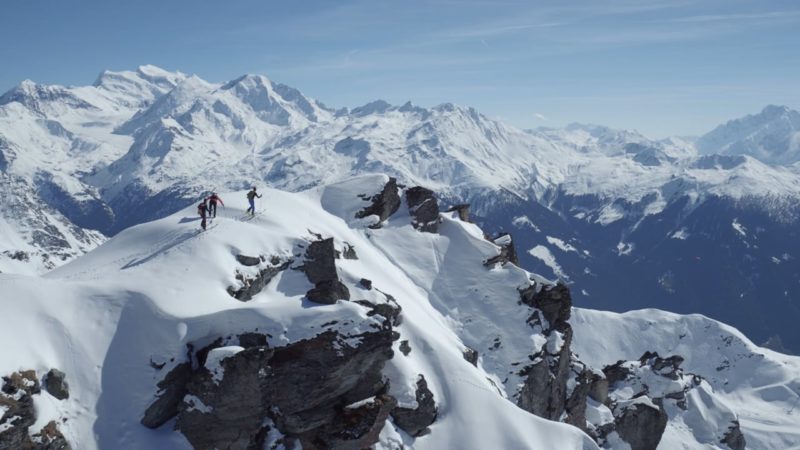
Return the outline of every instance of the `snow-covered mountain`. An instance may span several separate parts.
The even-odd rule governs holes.
[[[632,448],[745,449],[797,448],[800,359],[757,347],[735,329],[701,316],[680,316],[656,310],[619,314],[571,308],[569,291],[514,265],[514,241],[508,236],[490,238],[461,211],[441,214],[433,193],[417,186],[401,189],[385,175],[361,177],[296,193],[267,189],[257,206],[269,205],[275,213],[247,216],[244,192],[221,193],[230,200],[204,233],[192,207],[149,223],[128,228],[89,253],[45,275],[0,275],[0,310],[9,320],[0,330],[6,350],[0,360],[3,388],[0,398],[0,444],[82,448],[288,448],[553,449]]]
[[[164,217],[196,201],[209,191],[238,190],[257,184],[297,191],[367,173],[386,173],[407,185],[425,185],[435,190],[444,203],[470,203],[473,216],[488,232],[511,231],[518,245],[521,265],[571,284],[576,304],[620,311],[653,306],[682,313],[699,312],[735,325],[757,342],[781,342],[789,351],[800,352],[800,291],[797,266],[800,238],[796,231],[800,208],[800,166],[770,166],[753,157],[738,155],[698,155],[692,143],[678,139],[650,140],[638,133],[586,125],[523,131],[489,118],[472,109],[449,104],[428,108],[377,101],[354,109],[332,109],[290,87],[253,74],[220,84],[147,66],[132,72],[104,72],[92,87],[41,86],[27,81],[3,96],[0,102],[0,175],[4,188],[3,202],[32,206],[1,209],[0,224],[8,233],[0,253],[0,272],[39,273],[66,261],[132,225]]]
[[[696,144],[699,151],[704,154],[741,155],[749,155],[767,163],[776,164],[790,164],[800,161],[800,113],[785,106],[768,105],[760,113],[733,120],[719,126],[697,140]]]

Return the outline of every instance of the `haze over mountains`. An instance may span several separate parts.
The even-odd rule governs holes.
[[[102,73],[91,87],[44,86],[26,81],[0,97],[0,168],[3,193],[0,271],[16,273],[41,273],[77,257],[127,227],[173,213],[212,190],[237,190],[256,184],[296,191],[366,173],[385,173],[405,184],[433,188],[444,203],[470,202],[476,219],[488,232],[511,231],[520,249],[521,265],[571,284],[577,304],[620,311],[650,306],[683,313],[700,312],[735,325],[757,342],[780,342],[790,351],[800,351],[800,332],[793,325],[800,316],[800,280],[797,273],[800,172],[797,163],[797,112],[784,107],[766,107],[761,113],[724,124],[693,143],[678,138],[653,141],[637,133],[579,124],[560,129],[520,130],[484,116],[474,109],[448,104],[425,109],[409,104],[397,106],[378,101],[353,109],[334,109],[303,95],[300,91],[258,75],[247,75],[219,85],[196,77],[144,65],[135,71]]]

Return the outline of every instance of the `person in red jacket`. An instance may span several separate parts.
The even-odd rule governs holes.
[[[208,202],[208,213],[211,218],[215,218],[217,210],[217,203],[224,205],[222,200],[216,193],[212,193],[212,194],[204,200]]]

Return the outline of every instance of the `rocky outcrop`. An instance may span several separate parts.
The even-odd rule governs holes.
[[[412,218],[412,224],[417,230],[425,232],[437,233],[439,224],[440,223],[438,202],[433,192],[426,188],[417,186],[408,189],[405,194],[409,212]]]
[[[492,242],[500,247],[500,253],[497,255],[488,259],[484,263],[485,266],[490,267],[496,264],[504,264],[509,263],[519,266],[519,262],[512,236],[508,233],[502,233],[495,238],[491,240]]]
[[[572,301],[570,292],[567,286],[561,283],[554,285],[546,285],[534,284],[520,291],[521,298],[522,302],[541,311],[544,317],[550,325],[548,329],[553,329],[566,323],[570,318]]]
[[[727,445],[731,450],[745,450],[746,446],[745,438],[741,431],[741,429],[738,420],[732,422],[727,431],[721,440],[720,443]]]
[[[280,272],[287,269],[292,263],[291,259],[282,260],[281,258],[273,257],[267,264],[262,258],[237,255],[237,259],[242,265],[250,267],[259,266],[266,263],[265,267],[260,267],[255,275],[239,271],[236,272],[235,277],[240,284],[237,286],[230,286],[227,290],[230,295],[236,299],[245,302],[250,300],[264,289],[271,280]]]
[[[478,357],[479,357],[478,351],[470,347],[465,347],[462,353],[465,360],[477,368]]]
[[[14,373],[4,378],[0,392],[0,438],[0,450],[67,450],[71,447],[58,429],[55,423],[51,421],[38,433],[32,436],[29,433],[29,428],[38,420],[34,406],[33,396],[40,394],[41,390],[36,373],[32,370],[27,370]]]
[[[542,417],[552,420],[559,420],[565,411],[567,399],[567,382],[570,374],[571,360],[570,347],[573,333],[571,327],[567,326],[560,331],[552,330],[548,336],[548,340],[553,340],[535,353],[531,365],[522,370],[525,380],[519,394],[518,405],[525,410]],[[576,404],[581,403],[576,400]],[[585,396],[583,401],[585,405]]]
[[[380,228],[382,223],[399,209],[401,201],[398,191],[397,182],[395,178],[390,178],[384,187],[381,192],[370,198],[371,204],[365,208],[356,213],[355,218],[363,218],[374,215],[378,217],[378,222],[369,228]]]
[[[308,291],[306,295],[307,299],[314,302],[322,304],[334,304],[339,300],[350,300],[350,294],[348,289],[341,281],[337,280],[326,280],[316,283],[315,287]]]
[[[358,260],[358,257],[356,252],[354,246],[350,244],[345,242],[343,246],[343,248],[342,255],[344,259],[353,260]]]
[[[392,357],[392,340],[394,336],[391,328],[378,327],[357,335],[343,335],[339,331],[329,330],[314,337],[277,348],[269,347],[266,335],[255,332],[245,333],[233,338],[219,338],[197,351],[190,345],[190,355],[195,364],[194,369],[188,362],[175,367],[158,386],[164,392],[149,409],[169,410],[173,398],[179,396],[176,426],[196,449],[228,448],[233,449],[262,448],[267,435],[281,434],[286,441],[299,442],[303,448],[317,449],[330,448],[363,449],[375,443],[389,413],[395,408],[396,401],[385,393],[388,387],[381,374],[385,362]],[[171,388],[176,395],[167,395],[166,391]]]
[[[151,428],[157,428],[176,416],[178,412],[178,406],[186,394],[186,386],[192,374],[192,368],[190,362],[185,362],[176,365],[157,385],[159,392],[156,401],[151,404],[145,412],[144,416],[141,420],[142,425]]]
[[[628,443],[632,450],[656,450],[667,424],[668,417],[663,407],[646,401],[637,401],[617,409],[622,410],[615,415],[615,428],[621,439]]]
[[[421,436],[429,431],[428,427],[435,422],[438,413],[438,409],[435,402],[433,394],[427,387],[427,383],[423,375],[419,375],[416,386],[416,395],[417,408],[396,407],[391,414],[395,424],[412,436]]]
[[[53,368],[46,375],[44,380],[46,391],[61,401],[69,398],[69,386],[65,379],[66,377],[65,373],[57,369]]]
[[[302,269],[315,287],[307,292],[306,297],[311,301],[323,304],[333,304],[340,300],[350,300],[349,289],[339,280],[335,262],[337,252],[334,246],[333,238],[328,238],[311,242],[306,251],[305,262]]]
[[[470,204],[460,204],[454,205],[448,208],[445,212],[457,212],[459,219],[464,222],[471,222],[470,217]]]

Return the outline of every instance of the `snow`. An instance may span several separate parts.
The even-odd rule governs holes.
[[[740,223],[739,224],[738,219],[734,219],[732,223],[732,227],[739,235],[743,237],[747,237],[747,231],[745,227]]]
[[[365,202],[356,196],[379,185],[367,177],[362,183],[345,183],[294,194],[271,189],[264,189],[265,213],[249,221],[238,221],[247,206],[243,191],[220,193],[226,202],[210,231],[200,232],[192,206],[159,220],[127,229],[86,255],[43,276],[0,275],[0,312],[16,319],[0,329],[0,337],[9,347],[0,362],[0,374],[29,367],[41,372],[56,366],[68,374],[72,396],[55,409],[42,409],[40,420],[68,418],[65,433],[75,448],[189,448],[183,436],[169,429],[150,431],[137,422],[157,391],[156,382],[165,374],[150,367],[149,359],[185,355],[185,344],[254,329],[270,334],[269,345],[275,347],[316,335],[326,323],[339,320],[333,327],[356,335],[376,319],[366,317],[364,308],[350,301],[327,305],[313,305],[303,297],[311,286],[301,271],[282,271],[254,300],[244,303],[232,299],[225,290],[240,267],[234,256],[240,251],[258,255],[291,255],[311,237],[311,232],[333,237],[338,249],[346,241],[357,248],[359,260],[336,260],[341,279],[354,292],[362,292],[371,301],[383,298],[378,290],[391,294],[403,308],[403,322],[397,329],[414,350],[407,357],[398,352],[385,369],[394,396],[403,404],[413,404],[416,376],[424,374],[441,410],[430,434],[414,439],[384,428],[382,448],[399,440],[416,448],[597,448],[585,434],[570,426],[540,419],[516,407],[509,399],[520,379],[505,373],[511,362],[527,360],[535,332],[520,318],[527,307],[507,299],[518,297],[517,287],[527,285],[530,274],[512,265],[487,270],[480,262],[497,251],[494,243],[484,240],[478,226],[445,217],[438,235],[414,231],[404,207],[378,231],[349,224],[351,216],[339,217],[326,210],[336,197],[353,205],[337,205],[348,212]],[[210,353],[206,367],[220,377],[219,362],[240,349],[228,347]],[[463,359],[462,350],[467,345],[481,352],[481,365],[477,369]],[[376,289],[364,291],[355,286],[362,276],[371,280]],[[198,399],[189,397],[184,400],[198,411],[209,411]],[[498,337],[501,344],[495,351],[488,350]],[[44,400],[37,398],[37,410]]]
[[[687,228],[681,228],[672,233],[670,236],[671,239],[684,240],[686,240],[690,235],[690,233],[685,229]]]
[[[558,238],[547,236],[546,239],[548,243],[555,246],[561,250],[565,252],[578,252],[576,248],[570,244],[565,242]]]
[[[542,245],[538,245],[528,251],[528,253],[542,261],[545,265],[551,269],[556,276],[564,280],[569,280],[569,278],[558,263],[549,249]]]
[[[208,353],[205,365],[205,367],[212,375],[213,381],[218,384],[224,377],[224,369],[222,366],[222,361],[227,358],[232,356],[244,350],[244,348],[237,346],[227,346],[213,349]]]

